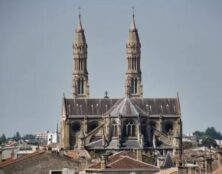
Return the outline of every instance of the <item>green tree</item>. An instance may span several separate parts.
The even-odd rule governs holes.
[[[207,137],[202,140],[202,145],[209,148],[212,147],[216,147],[217,145],[216,141],[214,139],[210,137]]]
[[[208,127],[205,132],[205,136],[210,137],[214,139],[222,139],[222,136],[220,132],[217,132],[215,128],[213,127]]]
[[[205,137],[205,132],[197,131],[196,131],[192,134],[194,135],[199,139],[200,139],[204,137]]]
[[[5,134],[3,133],[1,137],[2,144],[3,143],[5,143],[7,139],[6,138]]]
[[[192,143],[190,142],[183,142],[183,149],[188,149],[192,148]]]
[[[0,144],[1,144],[5,143],[7,139],[6,138],[5,134],[3,133],[0,137]]]
[[[27,134],[23,136],[22,139],[27,140],[35,140],[36,136],[35,138],[35,135],[29,134]]]
[[[17,131],[13,138],[15,141],[19,141],[21,138],[20,133]]]

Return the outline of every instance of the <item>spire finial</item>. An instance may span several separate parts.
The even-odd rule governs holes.
[[[78,7],[79,15],[78,13],[79,20],[78,25],[76,29],[77,32],[81,32],[80,31],[84,29],[82,29],[81,18],[81,9],[82,8]]]
[[[135,12],[134,14],[135,10],[135,7],[133,5],[132,10],[132,14],[133,20],[132,21],[131,28],[129,28],[133,31],[137,30],[136,29],[135,20]]]
[[[81,15],[81,7],[78,7],[79,15],[80,17]]]

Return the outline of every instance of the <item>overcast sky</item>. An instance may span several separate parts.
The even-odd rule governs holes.
[[[3,131],[9,137],[19,130],[21,134],[32,133],[47,130],[55,130],[60,118],[62,95],[63,91],[67,97],[71,97],[72,51],[72,45],[74,34],[74,29],[77,24],[78,14],[78,7],[81,6],[82,20],[88,45],[88,68],[91,97],[103,97],[106,89],[109,93],[109,97],[124,97],[124,75],[126,68],[126,41],[132,17],[132,6],[135,6],[136,24],[138,29],[142,47],[141,62],[144,97],[176,97],[176,93],[179,92],[185,134],[197,130],[204,130],[209,126],[214,126],[217,130],[222,131],[222,81],[221,77],[222,71],[222,0],[216,0],[138,0],[134,1],[124,0],[107,1],[97,0],[92,1],[58,0],[0,0],[0,135]]]

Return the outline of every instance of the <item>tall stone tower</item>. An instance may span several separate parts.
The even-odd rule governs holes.
[[[87,45],[83,27],[82,26],[81,20],[81,16],[79,13],[79,19],[77,28],[75,30],[75,37],[73,45],[73,55],[74,63],[73,67],[74,67],[72,83],[72,89],[73,97],[76,98],[85,98],[89,97],[89,85],[88,80],[87,61]]]
[[[138,33],[135,22],[135,16],[133,13],[132,18],[132,22],[131,26],[129,30],[129,34],[128,39],[126,45],[127,65],[127,69],[125,77],[125,95],[128,97],[142,97],[143,95],[143,90],[142,81],[140,64],[141,46]]]

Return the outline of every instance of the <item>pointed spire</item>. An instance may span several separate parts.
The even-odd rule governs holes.
[[[127,43],[131,43],[131,45],[135,45],[134,44],[139,46],[140,44],[140,42],[138,32],[135,21],[134,7],[132,7],[132,20],[131,25],[129,31],[129,35]]]
[[[133,17],[130,29],[130,31],[136,31],[135,17],[134,11],[135,9],[136,8],[132,7],[132,19]]]
[[[79,16],[78,14],[79,19],[78,24],[76,30],[76,32],[80,32],[83,31],[81,20],[81,10],[80,12],[81,8],[80,7],[78,8],[79,12]]]

